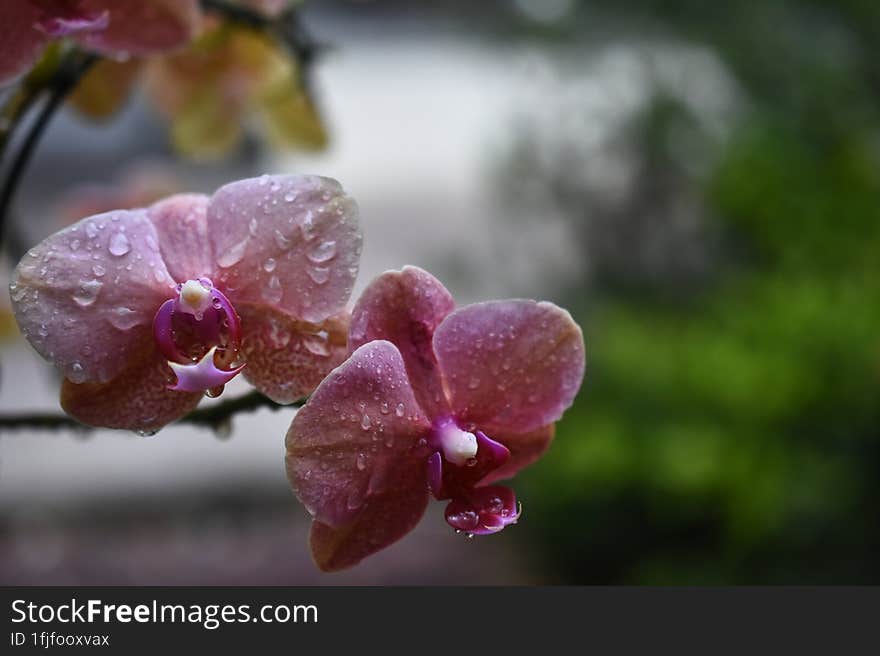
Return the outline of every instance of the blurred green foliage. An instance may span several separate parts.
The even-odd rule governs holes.
[[[588,351],[588,379],[576,403],[559,425],[557,440],[546,458],[524,475],[521,493],[528,521],[523,524],[561,581],[587,583],[880,583],[880,82],[880,3],[866,0],[831,2],[783,0],[725,3],[626,0],[612,5],[623,20],[650,19],[677,36],[712,47],[740,84],[748,104],[704,186],[706,218],[721,234],[718,269],[697,293],[666,289],[584,288],[567,300],[585,328]]]

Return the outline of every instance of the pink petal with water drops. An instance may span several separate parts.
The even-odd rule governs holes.
[[[357,275],[362,241],[355,203],[335,180],[316,176],[275,175],[244,180],[224,186],[214,194],[208,209],[208,227],[217,273],[215,284],[220,284],[235,305],[244,304],[262,305],[278,309],[297,319],[317,324],[344,309]]]
[[[307,403],[296,415],[287,434],[287,473],[294,491],[316,520],[336,528],[350,525],[372,498],[382,496],[396,479],[415,477],[422,482],[407,493],[426,499],[428,493],[425,475],[425,461],[429,453],[426,443],[420,442],[430,429],[430,423],[419,407],[412,392],[399,351],[388,341],[374,341],[361,347],[320,384]]]
[[[191,393],[168,390],[168,386],[174,379],[165,359],[157,350],[148,332],[138,329],[139,341],[129,346],[125,352],[126,358],[116,358],[124,363],[126,368],[109,382],[75,384],[66,379],[63,383],[61,393],[61,405],[66,412],[82,423],[93,426],[149,432],[153,432],[180,418],[195,408],[203,396],[203,392]]]
[[[18,0],[14,2],[8,1],[0,3],[0,27],[4,36],[0,42],[0,84],[10,81],[31,68],[39,57],[48,40],[48,35],[34,28],[41,14],[35,7],[28,2]]]
[[[496,468],[491,471],[479,481],[479,485],[487,485],[494,482],[511,478],[524,468],[538,460],[548,449],[553,439],[555,431],[555,424],[550,424],[535,430],[525,433],[498,434],[494,436],[497,441],[505,445],[510,452],[510,457]]]
[[[310,544],[313,558],[318,567],[325,572],[339,571],[355,565],[365,558],[389,546],[404,536],[416,526],[423,515],[427,505],[428,497],[423,474],[416,468],[402,467],[392,470],[382,492],[372,495],[365,503],[360,513],[347,525],[335,528],[319,521],[313,521],[310,537]]]
[[[199,194],[179,194],[171,196],[156,203],[147,208],[147,215],[154,225],[158,236],[158,248],[172,278],[178,282],[205,277],[210,277],[213,270],[213,264],[207,231],[207,210],[210,197]]]
[[[153,54],[178,48],[188,43],[196,34],[202,23],[198,0],[145,0],[124,2],[109,0],[81,0],[79,9],[83,12],[109,12],[109,20],[106,29],[76,36],[77,40],[86,47],[103,54],[136,56]]]
[[[527,432],[556,421],[571,404],[581,384],[585,366],[584,342],[580,328],[566,311],[551,303],[522,300],[509,300],[473,304],[456,310],[441,323],[435,334],[434,347],[455,414],[462,421],[474,423],[489,436],[502,433]]]
[[[474,535],[486,535],[499,532],[508,525],[516,523],[520,515],[520,509],[514,493],[510,488],[499,486],[480,487],[471,491],[467,498],[455,498],[447,506],[444,514],[447,521],[454,529]]]
[[[40,355],[52,362],[73,382],[107,382],[127,367],[126,358],[132,344],[148,333],[156,310],[173,292],[173,284],[160,255],[151,245],[156,243],[157,232],[143,210],[109,212],[86,218],[47,238],[24,256],[14,272],[10,292],[17,321],[23,333]]]
[[[447,407],[432,342],[435,329],[456,305],[449,292],[435,277],[418,267],[408,266],[399,271],[388,271],[376,278],[363,292],[353,308],[348,347],[352,350],[372,340],[383,339],[395,343],[403,357],[411,382],[422,407],[433,416]]]
[[[341,364],[347,355],[346,337],[348,318],[346,314],[334,316],[321,324],[310,324],[296,321],[284,313],[265,306],[238,305],[237,309],[241,318],[243,339],[242,354],[248,365],[243,374],[259,391],[278,403],[291,403],[310,394],[333,368]]]

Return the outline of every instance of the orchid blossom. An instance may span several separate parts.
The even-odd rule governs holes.
[[[172,196],[143,209],[113,211],[88,217],[54,234],[29,251],[19,263],[10,286],[14,310],[22,333],[42,356],[56,365],[65,377],[61,391],[61,405],[74,418],[87,425],[152,432],[193,410],[205,393],[216,395],[240,371],[257,389],[279,403],[290,403],[308,394],[345,355],[347,316],[344,310],[357,274],[361,245],[356,206],[335,180],[313,176],[265,176],[227,184],[210,197],[194,194]]]
[[[478,303],[455,309],[453,298],[441,283],[420,268],[410,267],[381,275],[365,291],[352,311],[349,339],[350,357],[324,380],[295,417],[287,435],[287,471],[292,487],[312,516],[311,547],[317,566],[326,571],[344,569],[400,539],[419,522],[430,496],[447,501],[445,519],[455,530],[473,534],[496,533],[519,518],[521,509],[511,488],[494,485],[538,459],[550,444],[556,422],[572,402],[580,386],[586,364],[582,331],[567,312],[548,302],[513,300]]]
[[[29,70],[52,40],[69,37],[88,50],[115,58],[152,54],[172,50],[185,44],[194,36],[200,24],[201,15],[198,0],[140,0],[136,2],[114,2],[110,0],[9,0],[0,4],[0,22],[3,26],[4,36],[0,51],[0,85]]]

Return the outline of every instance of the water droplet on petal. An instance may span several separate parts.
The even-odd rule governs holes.
[[[285,251],[289,249],[291,245],[291,239],[284,235],[280,230],[276,229],[274,233],[275,242],[279,249]]]
[[[395,409],[395,413],[397,417],[403,417],[405,413],[405,407],[403,403],[399,403],[396,407]]]
[[[328,261],[334,257],[336,253],[336,242],[332,240],[324,241],[314,247],[309,253],[307,257],[314,263],[322,263]]]
[[[328,337],[326,332],[322,331],[311,335],[307,335],[302,338],[302,342],[305,347],[310,353],[324,357],[328,356],[330,352],[328,345]]]
[[[123,256],[131,250],[131,246],[129,241],[123,232],[116,232],[110,239],[108,249],[111,254],[118,257]]]
[[[372,422],[368,414],[363,414],[361,421],[361,426],[363,430],[368,430],[372,427]]]
[[[128,330],[142,323],[143,319],[141,314],[127,307],[118,307],[107,314],[108,321],[116,328],[120,330]]]
[[[471,377],[469,381],[468,382],[468,389],[474,390],[475,389],[480,385],[480,381],[479,378],[475,377]]]
[[[222,268],[228,268],[238,263],[243,257],[249,241],[249,237],[245,237],[242,241],[232,245],[223,252],[217,259],[218,266]]]
[[[356,460],[356,466],[359,471],[364,471],[367,464],[368,456],[362,453],[358,453]]]
[[[257,236],[258,232],[258,222],[256,218],[251,218],[248,225],[249,232],[251,236]]]
[[[272,275],[267,284],[263,289],[261,295],[268,303],[276,304],[280,302],[283,296],[283,290],[278,276]]]
[[[330,269],[325,267],[312,267],[307,269],[307,272],[310,278],[317,284],[325,284],[329,280],[330,274]]]
[[[276,260],[270,257],[266,259],[263,265],[263,269],[267,272],[273,272],[276,267]]]
[[[100,281],[94,279],[89,281],[80,280],[79,285],[73,296],[73,300],[82,307],[86,307],[92,305],[95,301],[103,285]]]

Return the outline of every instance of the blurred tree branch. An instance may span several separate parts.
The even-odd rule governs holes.
[[[97,55],[72,49],[65,57],[61,59],[52,74],[48,76],[43,84],[26,82],[14,94],[2,111],[4,120],[0,130],[0,158],[4,154],[12,133],[27,113],[29,109],[47,89],[48,96],[25,136],[17,153],[13,157],[5,174],[0,191],[0,245],[2,245],[5,231],[5,224],[11,202],[32,155],[49,122],[70,92],[74,89],[81,78],[99,59]]]
[[[211,429],[220,435],[224,435],[229,431],[231,421],[234,415],[246,412],[253,412],[262,408],[268,408],[274,411],[283,408],[300,408],[302,403],[283,405],[275,402],[255,390],[246,395],[193,411],[178,421],[177,424],[187,424]],[[53,414],[31,413],[33,414],[8,415],[0,416],[0,431],[26,430],[30,429],[92,431],[93,427],[82,425],[67,415]]]

